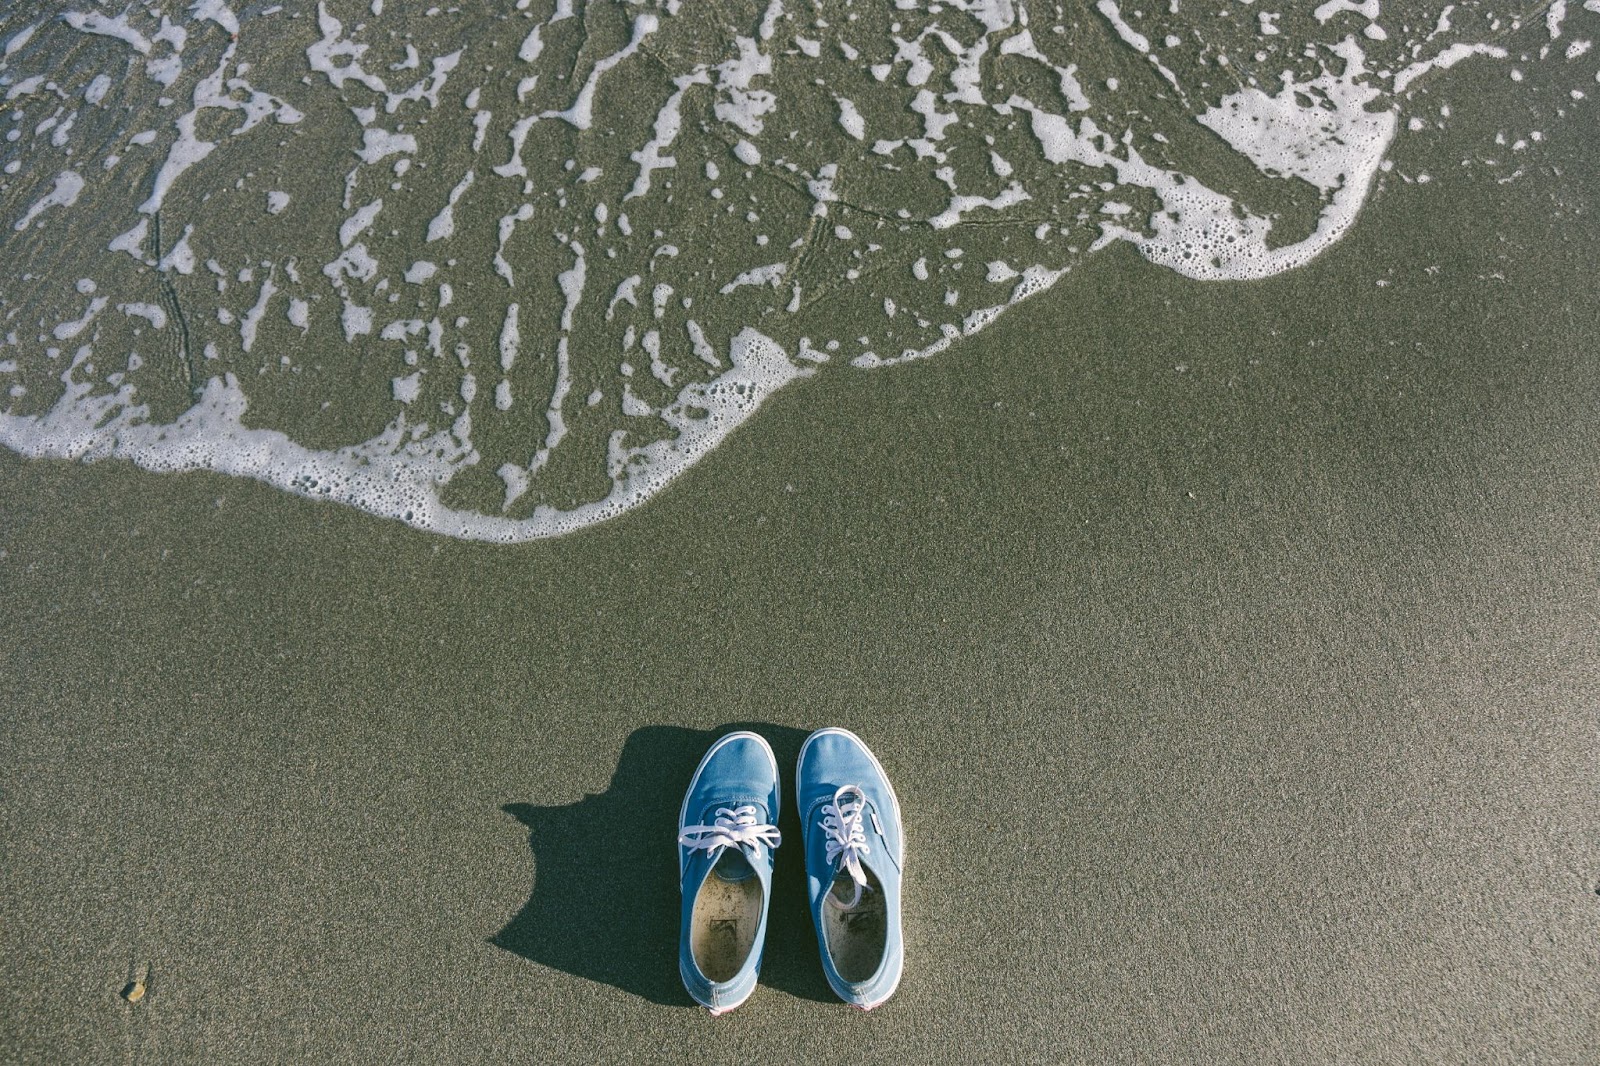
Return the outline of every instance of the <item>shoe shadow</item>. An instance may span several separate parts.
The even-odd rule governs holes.
[[[682,797],[697,764],[714,740],[735,729],[751,729],[767,739],[777,757],[783,788],[779,826],[784,841],[776,853],[773,894],[761,983],[805,999],[828,1002],[834,999],[820,968],[817,945],[807,905],[799,820],[793,808],[792,769],[806,732],[762,723],[736,723],[708,731],[669,726],[643,726],[628,737],[608,790],[570,805],[548,808],[513,802],[502,809],[527,827],[533,862],[533,888],[526,906],[489,941],[500,948],[544,966],[621,989],[661,1005],[692,1005],[677,971],[680,894],[677,878],[676,822]]]

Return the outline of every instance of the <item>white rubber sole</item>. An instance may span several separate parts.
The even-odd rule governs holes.
[[[684,793],[678,821],[679,833],[683,831],[689,798],[693,793],[705,768],[713,757],[723,746],[737,739],[748,739],[756,741],[767,754],[775,779],[779,779],[779,769],[774,752],[765,738],[751,731],[739,730],[725,735],[713,743],[699,762]],[[714,1007],[699,1000],[691,993],[691,997],[714,1018],[724,1015],[743,1005],[754,993],[753,987],[751,992],[737,1002],[718,1007]],[[683,850],[680,845],[680,880],[683,872]],[[776,823],[778,811],[774,810],[771,816]],[[680,957],[680,977],[682,978],[682,961]],[[781,795],[781,779],[777,791]],[[683,978],[686,989],[689,982]]]

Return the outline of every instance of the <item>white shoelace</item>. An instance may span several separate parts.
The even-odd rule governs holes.
[[[865,793],[856,785],[846,785],[836,790],[832,803],[822,805],[821,826],[825,833],[826,859],[851,876],[854,889],[852,899],[842,904],[829,891],[827,899],[846,910],[857,905],[868,882],[860,860],[871,852],[866,840],[863,819],[866,810]]]
[[[720,847],[733,847],[750,848],[753,856],[755,845],[764,845],[770,849],[778,847],[782,838],[776,826],[758,822],[756,806],[746,805],[733,808],[717,808],[712,825],[700,825],[685,827],[678,839],[679,844],[694,850],[712,851]]]

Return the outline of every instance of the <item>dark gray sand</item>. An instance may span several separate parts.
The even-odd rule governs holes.
[[[830,376],[792,389],[675,489],[633,516],[568,539],[509,548],[457,543],[219,476],[164,477],[0,456],[0,738],[0,1058],[21,1062],[730,1062],[1600,1062],[1595,707],[1600,706],[1597,170],[1592,141],[1554,146],[1545,166],[1506,186],[1436,161],[1430,187],[1388,184],[1349,237],[1311,267],[1251,286],[1190,284],[1117,251],[947,355],[901,372]],[[730,723],[761,723],[786,763],[809,728],[836,722],[860,731],[892,772],[909,820],[906,979],[896,999],[868,1017],[830,1001],[805,913],[797,847],[783,849],[763,986],[742,1010],[715,1021],[691,1006],[676,977],[672,827],[681,790],[706,743]]]

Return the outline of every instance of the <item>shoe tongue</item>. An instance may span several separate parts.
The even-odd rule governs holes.
[[[713,868],[713,872],[724,881],[737,883],[746,880],[756,872],[740,848],[729,847],[724,849]]]
[[[828,902],[841,910],[849,910],[859,905],[869,892],[868,886],[861,886],[859,892],[855,881],[845,869],[839,869],[836,873],[827,893]]]

